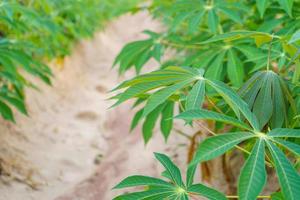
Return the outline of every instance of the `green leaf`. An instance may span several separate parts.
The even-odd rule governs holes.
[[[298,30],[298,31],[294,33],[288,43],[290,44],[296,42],[300,40],[300,30]]]
[[[267,144],[274,161],[277,174],[281,188],[284,197],[289,200],[296,200],[299,198],[300,194],[300,177],[296,170],[295,170],[290,162],[281,150],[273,144],[267,140]]]
[[[132,86],[127,89],[122,93],[118,96],[118,100],[112,107],[116,106],[128,100],[129,99],[134,98],[141,94],[143,94],[149,91],[162,86],[173,83],[182,79],[174,78],[169,78],[171,79],[161,80],[157,80],[149,82],[139,83]]]
[[[205,77],[212,79],[220,80],[222,76],[222,72],[224,68],[223,67],[223,62],[225,55],[225,50],[218,55],[208,67],[208,68],[205,74]]]
[[[265,78],[264,76],[264,81],[254,103],[253,107],[253,111],[257,117],[259,121],[260,127],[260,129],[264,127],[270,119],[272,117],[273,109],[272,93],[272,89],[271,85],[272,83],[271,74],[266,74]]]
[[[140,120],[141,120],[143,112],[143,109],[141,109],[137,112],[135,113],[137,114],[135,114],[131,123],[130,130],[132,131],[137,125]]]
[[[239,87],[242,85],[244,77],[244,69],[242,64],[240,60],[237,56],[235,52],[229,48],[227,56],[228,57],[227,68],[227,73],[230,80],[234,86]]]
[[[142,130],[143,134],[143,138],[145,142],[145,144],[147,144],[149,140],[152,136],[153,134],[153,130],[155,126],[155,124],[161,112],[165,105],[166,104],[163,104],[157,107],[151,112],[147,115],[145,120],[143,124]]]
[[[277,0],[281,7],[288,13],[290,17],[292,16],[292,12],[293,2],[295,0]]]
[[[195,184],[188,187],[188,192],[194,194],[198,194],[207,198],[211,200],[225,200],[227,199],[225,195],[218,191],[201,184]]]
[[[247,81],[239,91],[240,94],[242,98],[246,101],[250,108],[253,108],[253,105],[256,99],[258,93],[261,87],[263,80],[262,76],[265,74],[262,72],[257,72]]]
[[[194,56],[187,57],[187,58],[183,64],[189,66],[193,66],[201,68],[207,68],[214,59],[219,53],[221,51],[215,51],[207,50],[205,51],[200,51],[193,55]]]
[[[143,65],[145,65],[146,62],[151,58],[151,54],[148,48],[147,50],[145,50],[142,52],[140,54],[136,59],[135,67],[137,75],[138,74],[139,74]]]
[[[160,179],[155,178],[146,176],[135,175],[126,178],[113,188],[114,189],[118,189],[130,187],[139,186],[146,186],[144,185],[152,186],[169,187],[173,187],[173,185],[167,182]]]
[[[253,137],[255,137],[255,135],[248,132],[234,132],[232,133],[227,133],[215,136],[210,137],[206,139],[202,142],[199,145],[194,158],[191,164],[192,165],[201,162],[210,160],[215,158],[221,155],[232,148],[236,145],[243,141]]]
[[[137,69],[143,62],[145,62],[146,57],[146,53],[143,52],[147,51],[152,45],[153,41],[151,39],[147,39],[145,40],[135,41],[127,44],[121,51],[117,56],[113,64],[113,66],[114,66],[119,63],[120,63],[120,65],[119,72],[122,73],[124,72],[132,66],[137,64],[138,65]],[[139,61],[139,65],[138,63]]]
[[[222,12],[229,18],[235,22],[239,23],[240,24],[244,23],[243,22],[241,18],[237,12],[232,9],[229,9],[225,7],[221,6],[220,8],[219,6],[219,10]]]
[[[300,129],[295,129],[281,128],[277,128],[272,130],[268,133],[268,136],[275,137],[292,137],[299,138],[300,136]]]
[[[154,153],[156,158],[164,167],[167,171],[171,177],[173,182],[177,185],[181,187],[183,187],[184,186],[179,168],[170,160],[170,158],[163,154],[158,153]]]
[[[9,107],[10,106],[7,106],[4,102],[0,101],[0,112],[3,118],[10,121],[15,122],[15,119],[14,119],[12,111]]]
[[[256,117],[251,111],[249,108],[248,104],[244,101],[230,88],[227,85],[220,81],[215,80],[213,81],[207,80],[207,83],[211,86],[223,97],[226,102],[233,110],[237,116],[239,118],[240,118],[239,111],[241,112],[255,130],[259,130],[259,124]]]
[[[195,109],[193,110],[189,110],[181,113],[175,117],[175,118],[187,120],[202,120],[200,119],[212,120],[230,124],[247,130],[251,130],[251,128],[246,124],[236,119],[223,114],[222,114],[212,111],[201,109]]]
[[[177,82],[185,80],[193,77],[195,75],[190,72],[191,71],[184,70],[184,68],[180,67],[168,67],[162,70],[158,70],[142,75],[137,76],[134,78],[130,80],[125,81],[111,91],[114,91],[131,86],[144,83],[158,81],[163,81],[167,82],[169,80],[173,80],[173,82]],[[160,82],[162,85],[169,84],[171,83],[168,83]]]
[[[208,26],[212,33],[216,33],[218,28],[219,20],[217,15],[214,9],[212,9],[208,11]]]
[[[186,181],[187,187],[191,186],[193,183],[194,179],[194,175],[196,171],[197,165],[198,164],[193,164],[195,165],[188,165],[187,173],[186,177]]]
[[[202,20],[205,13],[204,11],[201,12],[196,14],[196,16],[195,16],[190,20],[189,25],[189,32],[191,33],[195,33],[193,32],[197,31],[200,26],[199,26]]]
[[[260,14],[260,17],[263,18],[264,13],[267,7],[268,1],[269,0],[256,0],[256,5]]]
[[[160,63],[162,52],[162,48],[164,47],[160,44],[155,44],[154,48],[152,52],[153,55],[152,55],[158,63],[159,61]]]
[[[15,107],[22,113],[26,115],[28,114],[26,108],[24,104],[24,101],[20,99],[13,97],[12,97],[5,95],[0,95],[2,99],[7,101],[9,103]]]
[[[295,143],[284,140],[277,138],[273,138],[272,140],[286,148],[292,152],[297,156],[300,156],[300,145],[299,145]]]
[[[284,95],[281,88],[280,83],[279,77],[276,77],[272,79],[272,90],[273,108],[273,113],[270,122],[270,126],[273,130],[273,128],[281,128],[287,115],[287,111],[286,106]]]
[[[162,112],[161,125],[160,123],[161,130],[165,139],[166,140],[167,140],[169,136],[173,126],[173,118],[174,102],[168,102]]]
[[[193,79],[189,79],[167,87],[163,88],[151,95],[145,106],[143,116],[145,116],[149,114],[151,112],[158,106],[163,103],[174,93],[178,90],[184,87],[189,84],[192,80]]]
[[[157,198],[158,195],[163,198],[172,197],[170,196],[176,195],[176,194],[173,188],[172,189],[168,188],[162,188],[160,189],[155,189],[139,192],[135,192],[118,196],[113,199],[114,200],[143,200],[147,199],[147,200],[155,198]]]
[[[202,107],[203,101],[204,103],[205,93],[205,82],[204,80],[200,80],[198,81],[197,81],[189,93],[187,97],[185,108],[187,110],[196,109]]]
[[[256,200],[258,195],[260,194],[263,189],[263,188],[266,183],[266,179],[265,158],[265,144],[263,139],[258,139],[241,171],[241,173],[239,177],[238,186],[238,193],[241,200]]]

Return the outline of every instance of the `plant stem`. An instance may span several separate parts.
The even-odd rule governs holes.
[[[175,132],[180,135],[187,138],[187,139],[191,140],[192,138],[193,137],[189,135],[181,131],[182,130],[175,129]]]

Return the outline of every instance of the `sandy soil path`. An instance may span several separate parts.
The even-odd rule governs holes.
[[[152,151],[160,151],[167,152],[177,160],[182,158],[177,152],[186,152],[180,150],[181,146],[176,144],[181,143],[176,137],[172,137],[175,142],[171,145],[165,146],[162,138],[158,133],[146,148],[138,131],[129,135],[128,131],[132,113],[129,112],[129,104],[110,110],[106,110],[112,102],[106,101],[108,91],[127,77],[132,77],[132,72],[122,77],[118,77],[115,69],[110,69],[114,58],[123,45],[129,41],[142,37],[141,31],[145,29],[159,30],[159,24],[149,18],[145,13],[132,16],[124,16],[109,25],[105,31],[97,34],[93,40],[84,41],[77,45],[72,56],[66,58],[62,70],[54,66],[55,77],[52,88],[39,83],[42,92],[28,90],[27,100],[30,114],[29,118],[17,115],[18,125],[13,125],[6,122],[1,122],[0,131],[0,143],[11,147],[22,156],[28,165],[28,169],[33,169],[27,176],[28,180],[37,182],[38,190],[33,190],[29,187],[17,181],[8,181],[0,184],[0,200],[104,200],[110,200],[117,192],[109,190],[121,179],[131,174],[141,173],[151,175],[158,175],[161,169],[153,158]],[[16,161],[16,156],[12,155],[10,159],[15,163],[18,161],[21,165],[25,165],[21,159]],[[6,149],[0,148],[0,152],[4,153]],[[156,64],[151,62],[149,66]]]

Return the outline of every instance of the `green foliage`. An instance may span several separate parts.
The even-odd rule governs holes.
[[[0,2],[0,105],[0,113],[6,120],[15,121],[11,107],[14,107],[22,113],[27,114],[24,102],[25,95],[24,90],[25,87],[36,87],[25,78],[28,74],[38,78],[48,84],[52,84],[50,80],[52,76],[51,70],[44,64],[52,59],[63,57],[69,54],[75,42],[82,38],[91,37],[99,28],[103,27],[104,23],[111,18],[129,10],[136,5],[137,1],[130,1],[130,3],[125,0],[120,1],[102,0],[88,0],[84,1],[76,0],[46,0],[34,1],[26,0],[22,1],[14,0],[5,0]]]
[[[162,164],[165,169],[164,177],[167,177],[167,181],[162,179],[152,178],[154,177],[142,176],[136,175],[128,177],[119,183],[114,189],[120,189],[129,187],[144,186],[147,188],[143,191],[139,192],[134,192],[118,196],[113,199],[116,200],[133,200],[131,199],[139,200],[143,200],[150,199],[148,200],[161,199],[172,199],[187,200],[191,197],[202,196],[214,200],[223,200],[227,198],[221,193],[200,183],[196,184],[188,185],[184,184],[182,179],[180,170],[170,159],[170,158],[163,154],[155,153],[156,159]],[[189,176],[189,174],[186,175]]]
[[[115,64],[120,64],[120,74],[134,66],[138,73],[135,77],[119,85],[114,91],[122,91],[113,97],[118,105],[130,99],[136,99],[135,107],[140,108],[133,121],[134,127],[140,122],[144,124],[143,132],[146,143],[154,133],[152,131],[161,114],[165,122],[169,117],[168,132],[162,127],[162,134],[169,136],[174,118],[184,120],[187,125],[192,125],[201,120],[217,122],[215,127],[208,132],[213,135],[200,142],[193,159],[188,168],[187,177],[187,186],[192,185],[196,167],[200,163],[213,159],[223,154],[231,155],[231,149],[236,148],[242,150],[245,154],[246,161],[240,173],[237,189],[239,199],[253,200],[258,198],[264,188],[267,178],[266,165],[277,171],[280,189],[267,197],[274,199],[282,199],[293,200],[299,198],[300,184],[299,171],[300,135],[300,33],[300,2],[296,0],[261,0],[257,1],[195,0],[169,0],[163,1],[153,0],[150,5],[142,8],[148,10],[151,15],[165,24],[166,29],[159,33],[155,33],[148,31],[149,39],[129,43],[120,53],[116,59]],[[143,68],[152,57],[159,62],[160,68],[150,73],[143,73]],[[166,118],[162,113],[165,105],[172,103],[172,110]],[[153,49],[159,45],[159,51]],[[147,52],[145,57],[142,52]]]

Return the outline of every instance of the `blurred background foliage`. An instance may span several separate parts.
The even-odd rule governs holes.
[[[22,113],[27,114],[26,108],[24,104],[24,87],[36,87],[24,77],[24,72],[39,78],[48,84],[51,84],[51,71],[47,65],[48,62],[55,58],[61,58],[70,54],[73,46],[79,39],[92,37],[95,32],[103,27],[105,23],[112,18],[130,10],[137,4],[138,0],[1,0],[0,3],[0,114],[7,120],[14,121],[13,113],[11,108],[14,107]]]

